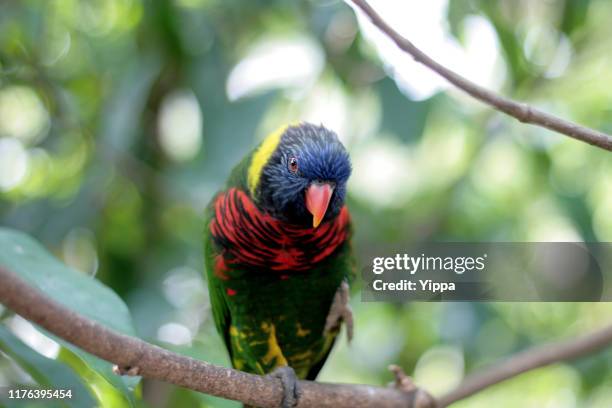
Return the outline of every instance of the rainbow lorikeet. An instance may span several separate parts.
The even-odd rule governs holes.
[[[351,172],[350,157],[335,133],[321,126],[302,123],[282,128],[271,134],[234,168],[224,190],[214,197],[207,210],[205,237],[205,264],[214,320],[229,352],[233,366],[237,369],[261,375],[271,373],[281,378],[284,389],[283,406],[292,406],[299,396],[296,378],[314,379],[322,367],[338,334],[341,323],[345,322],[349,339],[352,335],[352,315],[348,306],[348,278],[354,273],[350,247],[351,225],[349,212],[345,205],[346,184]]]

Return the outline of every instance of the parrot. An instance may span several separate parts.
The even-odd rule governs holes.
[[[335,133],[321,125],[302,122],[281,127],[270,134],[233,169],[224,188],[213,197],[205,211],[204,252],[205,267],[212,313],[216,329],[224,340],[233,368],[255,374],[275,376],[283,385],[282,408],[288,408],[297,404],[299,397],[298,379],[314,380],[325,362],[344,323],[349,343],[353,335],[353,317],[349,302],[349,286],[355,269],[351,247],[352,225],[349,211],[345,203],[347,183],[352,170],[349,154]]]

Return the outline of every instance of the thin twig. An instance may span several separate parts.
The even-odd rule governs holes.
[[[438,402],[438,407],[442,408],[476,393],[488,387],[528,371],[562,361],[571,360],[591,354],[606,348],[612,344],[612,325],[596,332],[585,335],[581,337],[560,342],[538,346],[519,353],[469,376],[454,390],[442,397]]]
[[[396,31],[364,0],[349,0],[368,16],[374,25],[382,31],[401,49],[410,55],[418,62],[424,65],[441,76],[460,89],[482,102],[523,122],[546,128],[612,152],[612,136],[604,133],[555,116],[524,103],[521,103],[500,95],[476,84],[435,61],[419,49],[410,41],[402,36]]]
[[[282,387],[278,378],[250,374],[200,361],[171,352],[133,337],[118,333],[61,305],[27,283],[15,274],[0,266],[0,302],[20,315],[74,345],[118,366],[121,372],[132,372],[145,377],[163,381],[208,394],[239,401],[251,405],[262,407],[279,407],[282,399]],[[393,408],[434,408],[419,401],[433,401],[431,397],[425,399],[425,391],[419,389],[409,392],[404,392],[397,389],[354,384],[336,384],[300,381],[299,385],[301,392],[297,408],[316,407],[347,407],[364,408],[368,407]]]

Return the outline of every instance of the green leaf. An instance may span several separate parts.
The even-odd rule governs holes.
[[[0,325],[0,349],[9,356],[40,385],[51,389],[66,390],[72,390],[72,398],[63,401],[57,406],[82,407],[90,407],[95,405],[95,401],[86,386],[75,372],[65,365],[57,361],[43,356],[26,345],[5,327]]]
[[[41,245],[24,233],[6,228],[0,228],[0,264],[18,275],[32,285],[59,303],[118,332],[129,335],[135,334],[128,308],[114,292],[92,277],[76,271],[60,262],[46,251]],[[111,364],[92,355],[52,335],[58,342],[81,358],[87,365],[99,374],[122,393],[128,401],[132,404],[133,389],[139,381],[139,377],[130,377],[122,378],[113,373]]]
[[[562,32],[569,36],[571,36],[575,31],[583,26],[586,21],[591,0],[583,0],[579,1],[566,1],[564,5],[562,18],[560,26]]]
[[[134,391],[134,395],[130,394],[130,399],[126,401],[126,397],[119,388],[115,387],[110,383],[97,371],[93,369],[92,365],[88,364],[85,360],[80,358],[77,354],[62,346],[58,354],[57,359],[71,368],[84,380],[95,393],[98,400],[97,406],[113,408],[122,408],[128,406],[136,406],[135,397],[140,397],[139,389]]]
[[[375,87],[379,93],[382,105],[382,112],[381,131],[389,133],[397,137],[405,143],[412,143],[418,141],[422,136],[431,105],[430,100],[420,101],[414,101],[410,99],[401,92],[393,79],[386,77],[376,83]]]
[[[532,68],[529,63],[524,54],[523,45],[517,34],[516,25],[516,21],[509,21],[503,14],[500,9],[501,5],[491,1],[480,0],[478,4],[481,10],[493,26],[497,34],[501,46],[504,52],[506,61],[510,69],[509,72],[512,82],[516,85],[520,85],[532,76]]]

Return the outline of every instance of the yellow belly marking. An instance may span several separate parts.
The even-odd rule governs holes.
[[[296,335],[299,337],[304,337],[310,334],[311,332],[311,330],[307,329],[303,329],[299,322],[298,324],[297,322],[297,330]]]
[[[232,343],[232,344],[238,352],[242,352],[243,350],[240,340],[241,339],[239,338],[244,336],[235,326],[231,325],[229,329],[230,338]]]
[[[266,355],[262,357],[262,361],[267,365],[274,361],[274,367],[283,366],[289,365],[281,350],[276,337],[276,327],[272,324],[266,323],[262,323],[261,327],[264,332],[268,333],[268,349]]]

